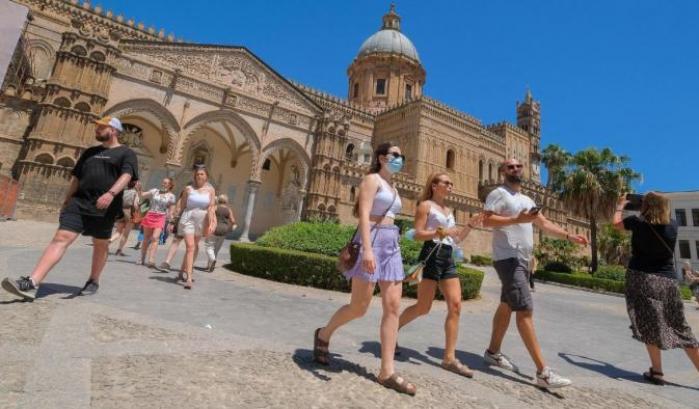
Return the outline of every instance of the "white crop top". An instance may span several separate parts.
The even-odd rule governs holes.
[[[188,194],[187,198],[187,202],[186,209],[206,209],[209,207],[210,199],[210,195],[208,190],[204,190],[202,193],[197,190],[191,189]]]
[[[396,191],[394,195],[394,189],[386,182],[382,179],[380,179],[380,185],[375,195],[370,213],[371,216],[383,216],[385,212],[385,217],[395,218],[402,208],[401,198]]]
[[[445,229],[453,228],[456,225],[453,213],[451,211],[447,217],[440,211],[436,209],[430,204],[430,208],[427,219],[426,225],[426,229],[431,230],[435,230],[440,226]],[[441,240],[437,237],[434,238],[433,241],[438,243],[440,242],[447,245],[453,246],[455,243],[454,239],[450,236],[446,236],[445,238]]]

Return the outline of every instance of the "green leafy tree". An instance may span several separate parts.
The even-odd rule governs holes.
[[[548,175],[547,182],[547,186],[549,189],[558,190],[562,181],[564,175],[564,171],[571,158],[571,155],[558,145],[554,144],[550,144],[542,151],[542,163],[546,166]]]
[[[605,220],[609,220],[615,208],[617,200],[621,193],[631,191],[629,183],[640,178],[640,174],[628,167],[630,160],[627,156],[617,155],[609,148],[598,150],[594,148],[588,148],[572,155],[562,174],[559,189],[561,198],[569,210],[578,215],[587,219],[590,227],[591,244],[591,271],[596,272],[598,265],[598,223]]]
[[[630,236],[626,233],[615,229],[611,224],[608,223],[601,226],[598,243],[600,256],[601,256],[605,263],[612,265],[625,265],[630,255]]]

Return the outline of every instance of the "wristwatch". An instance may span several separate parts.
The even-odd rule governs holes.
[[[108,193],[114,197],[116,196],[116,193],[112,192],[114,191],[109,190]]]

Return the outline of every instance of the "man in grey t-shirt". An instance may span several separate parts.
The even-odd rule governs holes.
[[[516,313],[517,326],[521,337],[537,368],[536,381],[538,386],[546,388],[556,388],[570,385],[571,381],[560,376],[546,366],[536,335],[533,323],[533,304],[529,287],[529,268],[533,252],[533,224],[547,234],[583,245],[587,245],[587,240],[584,236],[568,234],[565,230],[545,218],[531,198],[521,193],[521,188],[523,165],[515,159],[506,160],[498,170],[504,177],[504,184],[491,192],[486,199],[484,226],[493,228],[493,254],[494,266],[502,283],[501,300],[494,317],[490,344],[484,355],[485,363],[518,372],[517,366],[499,350],[509,325],[512,312]]]

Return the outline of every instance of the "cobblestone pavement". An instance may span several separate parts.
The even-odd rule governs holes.
[[[130,249],[126,257],[110,256],[97,296],[70,298],[83,283],[89,269],[91,247],[87,239],[79,239],[40,289],[40,299],[32,303],[17,302],[3,292],[0,296],[0,408],[302,408],[411,408],[592,408],[696,408],[699,395],[699,377],[681,350],[664,353],[666,378],[673,384],[662,388],[644,383],[639,374],[648,366],[643,346],[631,339],[622,298],[539,284],[535,293],[536,323],[548,363],[574,380],[574,386],[554,393],[534,388],[529,381],[534,369],[513,325],[505,341],[504,350],[523,368],[523,376],[485,368],[480,357],[488,340],[493,309],[498,299],[497,280],[489,270],[481,299],[464,303],[457,357],[478,371],[472,381],[443,371],[439,366],[442,352],[444,305],[438,301],[428,316],[419,319],[401,331],[402,354],[397,364],[398,371],[419,386],[414,399],[382,388],[374,381],[378,366],[380,305],[375,301],[367,316],[340,330],[330,344],[334,359],[330,368],[318,367],[311,362],[312,331],[326,320],[334,310],[348,300],[346,294],[280,284],[244,276],[219,268],[213,273],[195,273],[194,290],[185,292],[175,279],[175,273],[150,270],[134,264],[136,251]],[[0,223],[0,276],[26,274],[32,267],[56,225],[21,221]],[[699,312],[687,303],[688,318],[693,328],[699,328]]]

